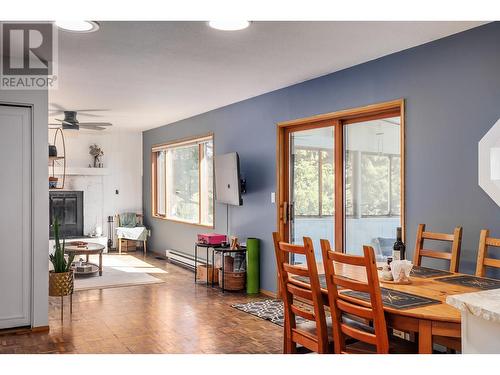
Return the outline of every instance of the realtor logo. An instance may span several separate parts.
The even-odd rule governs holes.
[[[2,23],[0,28],[1,34],[1,66],[0,89],[41,89],[54,88],[57,81],[56,69],[57,55],[57,31],[55,27],[52,23],[45,22],[35,23],[13,23]]]

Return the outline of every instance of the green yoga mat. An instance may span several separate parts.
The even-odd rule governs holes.
[[[247,278],[246,283],[247,289],[247,293],[252,294],[259,293],[259,253],[260,243],[259,239],[255,238],[248,238],[246,243],[247,249],[246,256],[247,254],[247,273],[246,271]]]

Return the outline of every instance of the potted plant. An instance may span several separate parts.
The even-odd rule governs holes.
[[[102,167],[101,158],[104,154],[103,150],[97,144],[93,144],[89,146],[89,153],[93,158],[93,164],[94,168],[98,168]]]
[[[61,247],[59,232],[59,222],[56,217],[53,225],[54,229],[54,237],[55,241],[54,252],[53,254],[49,254],[49,258],[52,264],[54,269],[49,272],[49,296],[64,296],[73,294],[74,282],[73,270],[70,268],[75,255],[73,254],[66,259],[64,250],[65,248],[65,241],[64,239]]]

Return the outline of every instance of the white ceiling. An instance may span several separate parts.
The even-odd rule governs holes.
[[[50,91],[49,101],[70,110],[93,108],[108,109],[104,112],[94,112],[100,117],[89,117],[79,114],[79,121],[108,121],[114,123],[114,128],[136,130],[150,129],[287,86],[336,71],[465,30],[480,25],[485,22],[253,22],[248,29],[234,32],[219,31],[209,28],[205,22],[101,22],[100,31],[90,34],[59,32],[59,55],[58,88]]]

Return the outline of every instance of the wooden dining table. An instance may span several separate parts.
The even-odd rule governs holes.
[[[424,278],[411,276],[411,284],[405,285],[384,282],[380,282],[381,287],[407,293],[440,301],[440,303],[432,304],[414,308],[400,309],[384,305],[386,321],[388,326],[399,331],[418,333],[418,346],[419,354],[431,354],[433,349],[433,335],[441,338],[455,340],[461,340],[461,315],[460,311],[445,303],[446,297],[450,295],[479,291],[478,289],[439,281],[439,278],[462,275],[458,273],[450,273],[449,275]],[[335,271],[337,275],[366,282],[366,274],[364,269],[360,267],[335,263]],[[361,299],[345,296],[362,306],[369,303]],[[318,263],[318,274],[324,275],[323,263]],[[322,292],[328,306],[328,290],[322,287]]]

